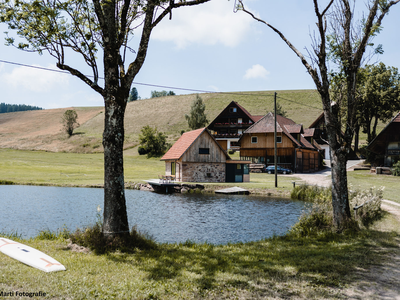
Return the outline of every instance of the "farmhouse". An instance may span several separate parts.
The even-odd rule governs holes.
[[[304,133],[303,126],[294,122],[290,119],[277,115],[277,165],[288,168],[295,172],[313,172],[319,170],[319,165],[320,155],[318,149],[304,137]],[[246,130],[240,140],[240,153],[241,159],[250,160],[254,163],[269,165],[274,165],[274,114],[270,112]]]
[[[372,152],[383,156],[383,166],[391,167],[396,161],[400,160],[400,111],[390,122],[371,142],[366,149]]]
[[[329,160],[330,158],[330,150],[328,142],[326,126],[324,117],[324,113],[321,113],[317,119],[310,125],[308,129],[305,129],[305,132],[304,137],[315,146],[316,143],[321,150],[320,152],[323,157],[323,158]]]
[[[261,118],[263,116],[253,116],[243,107],[236,102],[232,101],[209,125],[208,128],[214,137],[224,150],[233,149],[239,150],[239,146],[240,146],[238,142],[244,131]]]
[[[186,182],[248,182],[250,178],[248,166],[250,162],[246,161],[235,161],[231,159],[227,153],[213,137],[207,128],[199,129],[184,133],[178,140],[161,159],[165,162],[166,176],[175,176],[175,181]]]

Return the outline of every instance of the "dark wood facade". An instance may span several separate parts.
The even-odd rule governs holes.
[[[208,128],[213,136],[217,141],[223,148],[224,150],[233,149],[238,150],[240,146],[238,142],[244,131],[257,121],[262,116],[252,116],[246,109],[241,106],[236,102],[232,101],[209,125]]]
[[[391,121],[375,138],[367,147],[368,150],[379,155],[383,156],[383,162],[380,163],[386,166],[391,167],[395,163],[400,160],[400,111]]]

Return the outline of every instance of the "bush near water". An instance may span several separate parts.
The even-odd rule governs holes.
[[[300,185],[295,187],[291,193],[291,198],[304,201],[312,202],[311,208],[304,212],[297,223],[291,228],[290,233],[300,236],[310,236],[330,233],[335,230],[333,223],[333,212],[332,205],[331,188],[326,188],[315,186]],[[358,230],[362,228],[368,228],[374,221],[378,220],[383,216],[383,212],[380,207],[383,196],[383,188],[377,188],[373,187],[362,191],[358,190],[349,192],[350,207],[353,219],[353,224],[349,224],[349,230]],[[352,209],[355,207],[360,207],[356,210]]]

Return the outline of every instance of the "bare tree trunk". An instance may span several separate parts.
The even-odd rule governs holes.
[[[106,98],[105,119],[105,123],[103,136],[104,158],[104,215],[103,234],[106,236],[114,236],[129,233],[129,230],[124,189],[123,147],[124,139],[124,117],[125,107],[120,105],[115,101]]]
[[[331,159],[332,181],[332,198],[333,216],[334,224],[338,231],[341,231],[351,219],[349,200],[348,196],[347,173],[346,165],[347,163],[347,154],[336,150],[331,148]]]

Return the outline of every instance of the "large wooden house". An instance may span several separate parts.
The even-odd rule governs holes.
[[[319,159],[320,155],[318,149],[311,144],[304,136],[303,126],[294,122],[290,119],[277,115],[277,165],[288,168],[295,172],[313,172],[319,170]],[[274,114],[270,112],[259,120],[245,131],[240,140],[240,153],[241,159],[250,160],[254,163],[269,165],[274,165],[274,148],[275,150],[274,135],[275,122]]]
[[[250,162],[246,161],[235,161],[231,159],[227,153],[206,128],[199,129],[184,133],[178,140],[161,159],[165,162],[165,166],[166,176],[175,176],[175,181],[184,182],[248,182],[250,178],[248,166]]]
[[[389,123],[371,142],[366,149],[372,152],[383,156],[383,165],[390,167],[396,162],[400,160],[400,111]]]
[[[214,137],[224,150],[233,149],[238,150],[240,146],[238,142],[244,131],[261,118],[263,116],[253,116],[243,107],[236,102],[233,101],[209,124],[208,128]]]

